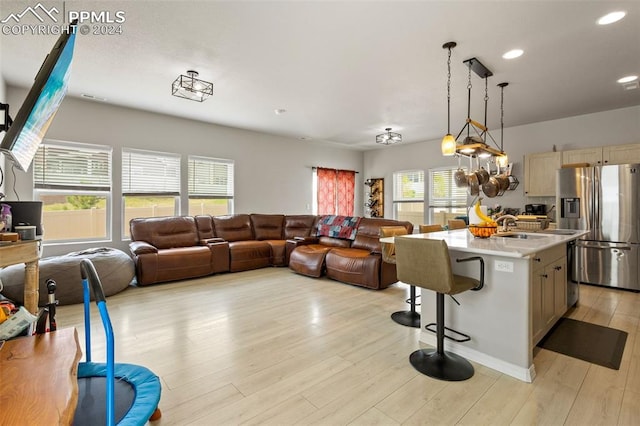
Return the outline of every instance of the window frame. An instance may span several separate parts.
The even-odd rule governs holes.
[[[393,210],[393,219],[398,220],[406,220],[404,219],[399,219],[399,206],[402,204],[407,204],[411,203],[418,204],[422,204],[422,217],[418,220],[412,221],[412,222],[417,230],[419,224],[424,223],[425,209],[426,205],[425,194],[426,175],[424,170],[420,169],[410,169],[393,172],[392,204]],[[404,192],[404,188],[400,188],[398,180],[400,176],[410,178],[412,175],[417,175],[421,177],[413,183],[418,183],[422,182],[421,189],[419,186],[415,197],[408,197],[398,194],[399,190]]]
[[[112,199],[113,177],[113,147],[104,145],[45,139],[39,147],[36,153],[32,167],[33,181],[33,198],[42,202],[42,196],[62,196],[66,197],[74,195],[85,196],[96,196],[105,199],[105,217],[104,221],[105,231],[105,236],[80,238],[47,239],[46,234],[45,212],[43,208],[43,245],[95,242],[104,242],[112,240]],[[62,169],[65,165],[70,168],[83,168],[87,171],[93,170],[90,163],[97,163],[96,171],[106,170],[106,175],[102,173],[95,173],[96,179],[84,179],[85,184],[78,184],[91,173],[74,175],[63,172],[59,173],[47,173],[47,169]],[[63,152],[66,151],[76,151],[81,154],[80,161],[70,162],[65,162],[59,159],[74,154]],[[97,153],[107,156],[101,160],[96,157]],[[47,154],[46,150],[53,150]],[[54,158],[58,158],[57,163]]]
[[[228,201],[226,214],[234,214],[235,185],[235,160],[195,155],[189,155],[187,158],[187,174],[188,178],[187,187],[187,197],[189,201],[188,208],[188,214],[192,216],[190,200],[226,200]],[[216,183],[211,183],[207,182],[202,185],[198,185],[197,178],[198,174],[193,171],[199,163],[203,167],[214,166],[212,167],[225,165],[226,169],[226,182],[218,185],[225,188],[221,191],[215,189]],[[214,175],[208,176],[212,179],[221,179],[214,170],[211,169],[206,171]]]
[[[454,174],[459,167],[457,166],[448,166],[442,167],[432,168],[428,170],[429,177],[428,196],[428,210],[427,214],[429,223],[437,223],[435,216],[435,209],[444,209],[446,213],[456,214],[453,210],[460,209],[464,209],[464,214],[468,216],[468,207],[467,203],[468,199],[466,188],[460,188],[455,185]],[[445,180],[444,185],[446,186],[445,191],[449,196],[434,198],[434,191],[437,180],[435,174],[441,174]],[[463,170],[467,171],[466,167],[462,167]]]

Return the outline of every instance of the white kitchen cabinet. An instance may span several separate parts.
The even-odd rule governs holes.
[[[525,195],[530,196],[555,196],[556,188],[556,172],[562,165],[562,152],[547,152],[541,153],[525,155]]]
[[[558,246],[540,253],[533,258],[532,277],[532,291],[531,295],[532,305],[532,345],[537,344],[567,310],[567,303],[566,294],[567,290],[566,273],[566,247]]]

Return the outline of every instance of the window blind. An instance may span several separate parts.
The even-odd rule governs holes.
[[[176,154],[150,151],[146,151],[130,149],[123,149],[122,154],[122,190],[124,195],[137,195],[141,196],[148,195],[171,195],[178,196],[180,192],[180,155]]]
[[[188,190],[189,198],[209,198],[232,199],[234,195],[234,161],[228,160],[195,156],[188,156]]]
[[[457,168],[448,168],[446,169],[433,169],[429,171],[430,175],[430,207],[466,207],[467,193],[466,188],[456,187],[454,179],[454,174]]]
[[[393,201],[396,202],[410,201],[411,202],[420,201],[424,202],[424,171],[418,170],[414,171],[406,171],[394,173]]]
[[[112,152],[110,147],[102,146],[45,141],[39,148],[34,158],[33,166],[34,182],[34,188],[39,189],[69,190],[80,191],[111,191],[111,162]]]

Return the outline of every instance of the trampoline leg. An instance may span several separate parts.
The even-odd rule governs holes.
[[[154,412],[149,419],[149,421],[155,421],[161,418],[162,413],[161,412],[159,408],[156,408]]]

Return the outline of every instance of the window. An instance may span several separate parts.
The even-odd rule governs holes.
[[[202,214],[217,215],[233,214],[234,180],[234,162],[230,160],[193,156],[188,156],[188,181],[189,215],[193,216]]]
[[[151,217],[179,215],[180,175],[180,155],[178,154],[130,149],[125,148],[122,152],[122,181],[123,203],[123,234],[124,238],[129,238],[129,222],[132,218],[141,217]]]
[[[111,235],[110,225],[111,219],[110,213],[111,209],[110,204],[112,152],[111,147],[45,140],[38,150],[33,162],[34,185],[34,197],[43,202],[43,238],[45,242],[89,241],[110,239]]]
[[[393,211],[394,219],[411,222],[415,228],[424,223],[424,171],[420,170],[414,170],[393,173]]]
[[[463,216],[467,215],[467,195],[466,188],[456,187],[454,179],[454,174],[457,168],[441,168],[429,170],[430,180],[429,203],[429,222],[436,224],[446,225],[448,220],[459,216]]]

